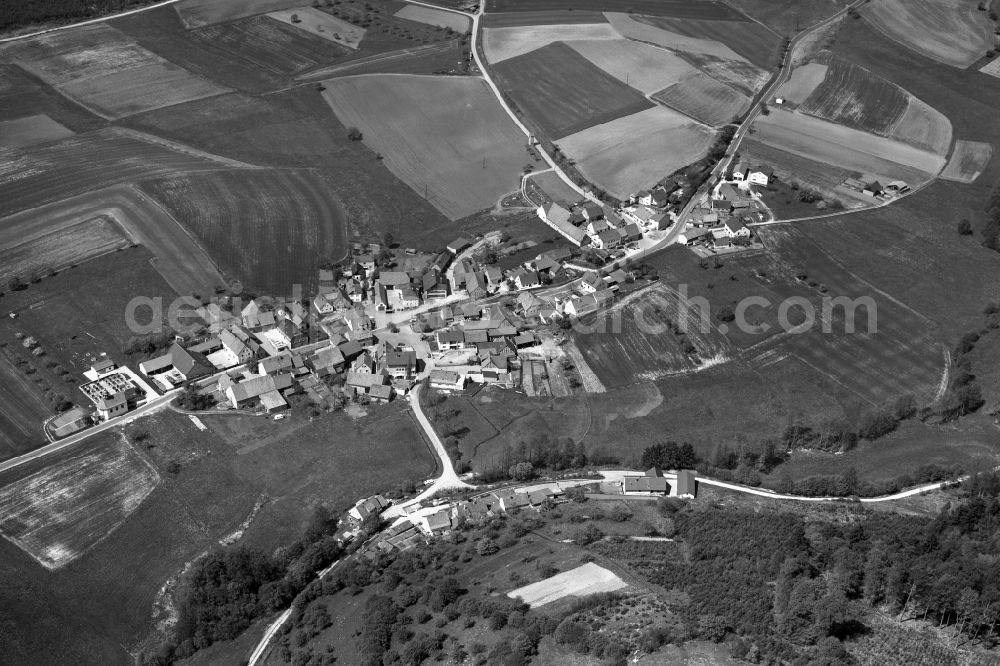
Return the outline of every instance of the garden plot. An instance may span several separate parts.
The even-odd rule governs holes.
[[[448,28],[460,33],[468,33],[471,23],[469,18],[456,13],[419,5],[408,5],[394,14],[396,17],[440,27]]]
[[[990,143],[960,140],[955,143],[954,151],[947,165],[941,175],[943,179],[967,183],[974,182],[981,174],[992,157],[992,147]]]
[[[686,61],[669,51],[646,44],[625,39],[603,40],[566,41],[568,45],[598,67],[612,76],[645,94],[651,94],[698,72],[695,68]]]
[[[0,49],[0,61],[17,64],[45,81],[64,94],[104,118],[114,119],[223,93],[227,90],[194,75],[145,49],[121,32],[105,24],[96,24],[19,41]]]
[[[44,114],[39,114],[6,121],[0,121],[0,148],[15,148],[24,147],[56,140],[72,136],[73,132]]]
[[[864,7],[863,12],[881,33],[905,47],[934,60],[963,69],[972,64],[993,46],[993,28],[987,13],[978,9],[978,3],[972,0],[875,0]]]
[[[576,161],[577,166],[586,177],[617,197],[624,198],[640,190],[651,186],[664,177],[704,156],[713,139],[712,131],[672,109],[658,106],[583,130],[558,141],[559,148]]]
[[[485,82],[477,78],[394,75],[365,75],[328,80],[323,95],[343,124],[359,128],[366,144],[383,156],[385,165],[397,176],[451,219],[457,219],[492,206],[499,198],[515,189],[526,158],[526,138],[503,111]]]
[[[357,49],[365,35],[365,29],[321,11],[312,7],[301,7],[293,9],[271,12],[267,16],[322,38],[352,49]]]
[[[124,523],[159,483],[159,474],[125,441],[115,436],[46,468],[0,487],[0,533],[47,568],[57,569],[78,558]]]
[[[495,64],[536,50],[558,41],[593,40],[620,40],[623,36],[607,23],[595,24],[571,24],[527,26],[496,28],[488,28],[483,31],[483,48],[488,62]]]
[[[519,598],[533,608],[545,605],[568,596],[583,597],[598,593],[611,592],[624,588],[628,585],[613,572],[591,562],[540,581],[514,590],[507,594],[512,598]]]

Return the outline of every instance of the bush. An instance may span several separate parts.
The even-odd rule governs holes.
[[[351,126],[347,131],[347,138],[352,141],[361,141],[363,138],[363,133],[356,127]]]

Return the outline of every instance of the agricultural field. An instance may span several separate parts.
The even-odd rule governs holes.
[[[568,136],[558,141],[559,148],[568,156],[576,161],[577,168],[588,178],[616,197],[622,198],[652,185],[665,176],[703,157],[713,140],[712,131],[671,109],[658,106],[653,108],[597,125]]]
[[[977,10],[977,3],[971,0],[878,0],[865,6],[862,13],[879,32],[903,46],[936,61],[959,68],[966,68],[984,55],[994,44],[992,33],[993,27],[988,18],[988,13]]]
[[[906,110],[900,118],[888,131],[888,137],[922,149],[931,151],[942,156],[946,156],[951,148],[952,136],[952,124],[944,114],[910,94]]]
[[[618,10],[641,14],[669,16],[673,18],[740,21],[746,18],[723,3],[712,0],[693,2],[685,0],[500,0],[487,0],[486,13],[571,11],[578,12]]]
[[[16,276],[25,281],[32,275],[42,276],[52,271],[58,271],[91,258],[128,246],[130,242],[111,218],[99,215],[70,225],[44,232],[32,238],[26,238],[6,227],[0,237],[8,238],[16,235],[21,237],[10,244],[0,244],[0,279],[4,284],[12,277]]]
[[[510,95],[522,113],[539,126],[542,132],[554,139],[559,139],[583,130],[648,109],[653,105],[638,92],[598,68],[565,44],[555,43],[521,56],[507,60],[494,67],[499,87]]]
[[[288,295],[295,284],[308,286],[313,279],[316,265],[325,258],[340,259],[347,251],[346,217],[327,190],[331,184],[310,172],[268,171],[232,172],[196,177],[179,176],[142,182],[138,189],[153,200],[198,239],[227,275],[231,275],[245,287],[275,295]]]
[[[896,123],[901,120],[908,106],[908,95],[897,86],[865,69],[836,57],[826,57],[819,60],[828,66],[824,79],[814,91],[799,106],[800,111],[835,123],[885,136]]]
[[[393,16],[434,26],[449,28],[457,32],[464,33],[469,32],[471,25],[470,19],[451,12],[418,5],[409,5],[396,12]]]
[[[28,367],[23,348],[16,348],[21,343],[6,333],[0,340],[5,344],[0,351],[0,460],[11,458],[38,447],[47,441],[42,429],[43,421],[54,414],[43,388],[34,381],[38,369],[31,378],[24,373]],[[73,391],[76,387],[69,387],[66,392]]]
[[[975,182],[985,169],[992,156],[993,149],[991,144],[983,142],[957,140],[953,153],[941,175],[943,179],[966,183]]]
[[[58,123],[46,115],[40,114],[0,122],[0,148],[20,148],[65,138],[74,135],[72,131]]]
[[[109,128],[75,136],[41,146],[0,151],[0,217],[79,194],[140,179],[166,175],[177,172],[200,173],[233,167],[234,163],[216,159],[193,150],[181,151],[174,145],[143,135],[118,128]]]
[[[701,310],[689,304],[673,286],[659,285],[628,297],[595,320],[584,322],[588,330],[579,330],[573,338],[583,357],[605,387],[611,389],[638,382],[654,381],[662,377],[695,371],[707,363],[721,363],[731,359],[734,353],[732,345],[709,315],[703,316]]]
[[[242,0],[238,2],[220,2],[216,0],[184,0],[172,6],[188,29],[193,28],[227,22],[255,15],[283,9],[289,9],[302,5],[301,1],[289,0]]]
[[[527,159],[527,139],[510,120],[482,80],[457,77],[374,75],[330,79],[323,95],[342,123],[361,129],[365,144],[382,155],[386,167],[449,218],[455,220],[492,206],[504,195],[516,189],[521,170]]]
[[[0,117],[7,121],[35,116],[46,116],[55,122],[73,132],[81,132],[103,126],[105,121],[95,116],[28,73],[16,65],[0,64]],[[1,144],[6,148],[14,144]]]
[[[159,483],[158,472],[134,450],[129,442],[120,436],[112,435],[88,442],[87,448],[40,471],[18,478],[10,472],[4,474],[5,482],[0,491],[0,534],[21,548],[48,569],[58,569],[79,558],[122,525]]]
[[[810,62],[795,68],[790,77],[779,89],[777,96],[781,97],[789,103],[796,104],[802,104],[824,80],[829,66],[819,62]]]
[[[483,50],[488,62],[494,65],[510,59],[527,54],[557,42],[576,41],[621,40],[622,36],[607,21],[593,24],[579,24],[575,23],[556,25],[539,25],[493,28],[485,29],[483,35]]]
[[[226,89],[192,74],[143,48],[125,34],[105,24],[98,24],[15,42],[0,49],[0,61],[19,65],[94,113],[109,120],[223,93]]]
[[[778,50],[781,45],[781,36],[759,23],[751,22],[736,24],[732,21],[684,19],[658,18],[654,24],[671,32],[688,37],[713,40],[725,45],[744,58],[760,68],[769,70],[774,68],[778,57]]]
[[[750,104],[750,98],[738,91],[715,80],[699,72],[695,72],[676,83],[656,93],[652,98],[700,122],[713,127],[717,127],[731,122],[742,115]]]
[[[581,198],[580,194],[571,188],[553,171],[548,171],[530,176],[530,181],[534,183],[552,200],[565,206],[578,202]]]
[[[728,0],[729,5],[774,30],[777,34],[790,37],[831,16],[849,4],[849,0]]]
[[[678,56],[666,50],[642,43],[624,39],[610,40],[596,40],[566,41],[568,45],[595,65],[612,76],[643,93],[648,95],[678,82],[685,78],[698,73],[697,69]]]
[[[981,72],[992,76],[1000,78],[1000,58],[996,58],[984,66],[980,70]]]
[[[671,31],[668,22],[656,16],[637,16],[630,14],[608,12],[606,15],[611,25],[623,36],[629,39],[646,42],[688,54],[698,54],[726,60],[745,61],[743,57],[724,44],[714,39],[690,36]],[[739,24],[735,24],[735,29],[739,29]]]
[[[582,597],[605,592],[612,592],[626,587],[626,583],[613,572],[591,562],[508,592],[507,596],[520,599],[533,608],[545,605],[569,596]]]
[[[754,139],[765,144],[810,159],[844,169],[891,180],[900,179],[912,186],[923,182],[943,169],[945,161],[942,156],[898,142],[801,114],[774,108],[769,114],[758,117],[754,125]]]
[[[606,22],[604,15],[601,11],[584,11],[551,10],[547,11],[526,11],[495,13],[484,14],[480,22],[484,28],[496,28],[543,25],[588,24],[597,24]]]
[[[304,30],[299,27],[268,16],[256,16],[229,23],[214,25],[196,29],[191,34],[196,40],[213,48],[226,51],[233,59],[241,59],[250,64],[278,75],[290,75],[334,61],[349,53],[351,47]],[[332,21],[339,20],[314,10]]]
[[[365,29],[321,11],[312,7],[301,7],[291,10],[285,10],[268,13],[269,17],[297,28],[308,33],[351,49],[357,49],[366,33]]]

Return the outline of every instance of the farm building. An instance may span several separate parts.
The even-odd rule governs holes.
[[[694,498],[696,495],[697,482],[695,472],[691,470],[681,470],[677,472],[676,491],[677,497],[688,498]]]
[[[460,253],[471,246],[471,242],[467,239],[463,237],[459,237],[446,246],[448,251],[456,255]]]
[[[669,485],[659,470],[654,468],[649,470],[642,476],[629,476],[624,478],[623,485],[623,493],[626,495],[641,495],[645,496],[656,495],[666,495],[669,491]]]
[[[465,381],[464,375],[456,372],[441,370],[433,370],[429,376],[430,387],[435,389],[447,391],[459,391],[464,389]]]
[[[380,514],[390,506],[390,502],[380,495],[375,495],[366,499],[358,500],[352,508],[348,511],[349,517],[357,523],[360,523],[370,516]]]
[[[200,354],[186,350],[177,343],[173,343],[166,354],[140,363],[140,370],[147,376],[161,376],[173,383],[177,383],[209,375],[214,371],[214,367]]]
[[[62,438],[73,434],[91,425],[90,414],[86,409],[79,407],[74,407],[55,418],[49,424],[49,429],[56,438]]]
[[[571,215],[569,211],[555,203],[549,203],[541,206],[537,210],[537,214],[539,218],[574,244],[579,246],[586,236],[586,232],[573,224],[571,220]],[[580,218],[582,222],[582,214]]]
[[[762,166],[755,167],[757,168],[750,169],[746,172],[745,179],[746,182],[763,186],[767,186],[771,178],[773,178],[773,171],[770,167]]]
[[[432,514],[419,516],[418,521],[418,527],[428,535],[435,535],[443,533],[451,528],[451,523],[450,508],[446,507]]]
[[[269,413],[287,408],[288,405],[282,394],[293,387],[292,375],[286,373],[273,375],[253,376],[247,378],[240,382],[235,382],[228,375],[224,375],[218,382],[219,389],[226,394],[232,408],[249,408],[256,407]]]

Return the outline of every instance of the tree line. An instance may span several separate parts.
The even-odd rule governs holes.
[[[151,4],[156,0],[20,0],[16,2],[11,2],[0,4],[0,31],[16,29],[51,22],[65,23],[102,16]]]

